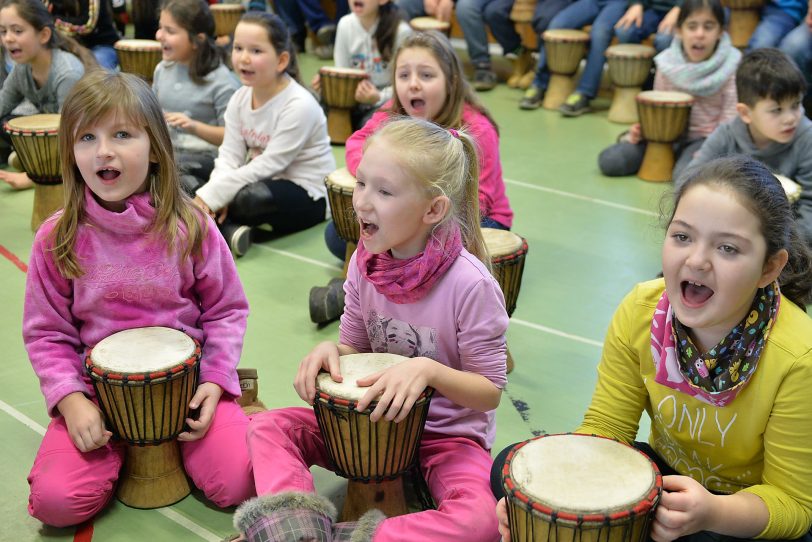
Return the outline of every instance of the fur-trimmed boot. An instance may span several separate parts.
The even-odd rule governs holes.
[[[243,503],[237,510],[234,517],[234,526],[250,542],[332,542],[332,530],[336,515],[336,510],[332,503],[325,498],[314,494],[295,492],[287,492],[274,495],[265,495],[251,499]]]
[[[336,524],[333,529],[333,542],[371,542],[375,532],[380,524],[387,518],[383,513],[376,509],[372,509],[363,514],[357,521],[351,522],[344,522]]]

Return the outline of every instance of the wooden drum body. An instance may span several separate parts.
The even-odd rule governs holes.
[[[32,230],[36,231],[42,222],[64,206],[64,198],[58,142],[58,130],[60,118],[59,114],[39,114],[10,119],[3,127],[10,137],[23,169],[35,184],[34,200],[31,223]]]
[[[378,403],[374,402],[363,412],[356,411],[356,404],[368,389],[355,386],[356,380],[409,359],[392,354],[356,354],[340,357],[340,368],[344,382],[336,384],[326,372],[317,376],[314,410],[331,461],[337,474],[349,479],[347,497],[342,514],[342,521],[356,519],[370,508],[378,508],[389,517],[408,513],[401,476],[414,466],[433,390],[428,387],[415,403],[406,419],[397,424],[383,419],[374,423],[368,418]]]
[[[510,231],[490,228],[481,228],[486,247],[490,256],[493,274],[500,286],[504,295],[507,313],[511,316],[515,309],[521,285],[526,254],[528,249],[527,241],[521,237]]]
[[[656,52],[654,48],[649,46],[636,44],[621,44],[608,47],[605,53],[610,77],[614,85],[614,96],[608,114],[608,120],[612,122],[630,124],[639,122],[635,98],[641,91],[643,85],[650,74],[654,56]]]
[[[567,434],[563,435],[546,435],[515,445],[508,455],[502,473],[502,481],[505,492],[512,540],[519,542],[645,542],[648,538],[649,524],[662,492],[662,478],[655,464],[641,452],[614,440],[586,435]]]
[[[189,494],[190,487],[184,471],[176,437],[183,431],[189,404],[197,386],[201,348],[199,343],[182,332],[162,327],[148,327],[122,331],[105,338],[89,351],[85,363],[108,427],[115,435],[128,443],[125,464],[117,488],[117,498],[127,506],[146,509],[171,505]]]
[[[152,81],[154,70],[162,58],[162,50],[161,45],[158,41],[141,39],[123,39],[116,42],[114,46],[118,56],[121,71],[135,74],[150,82]]]
[[[542,106],[547,109],[558,109],[576,88],[575,75],[586,52],[589,41],[589,33],[580,30],[564,29],[554,29],[543,32],[543,37],[550,77],[549,83]]]
[[[412,29],[417,32],[438,31],[448,36],[450,35],[451,23],[443,21],[430,16],[424,16],[422,17],[416,17],[410,20],[409,24]]]
[[[233,34],[234,31],[244,11],[244,7],[240,4],[213,4],[209,6],[215,25],[215,36],[227,36]]]
[[[644,91],[636,96],[642,135],[647,144],[642,164],[637,177],[648,181],[663,182],[671,180],[675,159],[672,145],[685,133],[688,125],[693,97],[686,93],[667,91]]]
[[[352,128],[350,112],[352,108],[356,106],[355,94],[358,84],[363,80],[368,78],[366,71],[357,69],[332,67],[324,67],[320,68],[321,90],[322,97],[328,108],[327,123],[328,131],[332,144],[344,144],[352,133]]]
[[[736,47],[742,49],[746,48],[752,35],[760,21],[761,15],[761,11],[765,3],[765,0],[722,0],[722,5],[730,10],[729,23],[727,29],[731,39],[732,44]]]
[[[344,276],[346,277],[347,266],[360,238],[360,227],[352,205],[352,197],[356,182],[355,178],[351,175],[345,166],[328,175],[324,181],[327,188],[328,201],[331,209],[331,214],[339,237],[347,243],[345,255]]]

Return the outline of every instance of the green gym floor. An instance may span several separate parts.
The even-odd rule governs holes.
[[[634,283],[654,277],[660,271],[659,254],[662,233],[657,216],[661,195],[670,185],[650,184],[634,178],[604,178],[597,172],[597,154],[625,128],[607,122],[605,110],[571,120],[546,110],[523,112],[516,107],[522,93],[502,85],[481,97],[499,124],[501,135],[501,156],[507,190],[515,216],[513,231],[527,239],[529,246],[521,291],[507,336],[516,365],[497,412],[497,438],[494,450],[541,433],[563,432],[576,428],[588,404],[595,381],[603,337],[614,308]],[[28,490],[26,478],[48,421],[42,396],[22,343],[21,328],[25,271],[33,236],[30,225],[33,191],[16,192],[0,186],[0,282],[0,338],[6,352],[0,374],[0,541],[54,541],[89,540],[90,530],[46,528],[26,513]],[[307,304],[309,289],[341,273],[340,263],[324,248],[322,225],[297,234],[255,245],[237,264],[251,308],[241,366],[258,368],[260,397],[269,408],[302,405],[291,384],[300,359],[319,341],[337,339],[338,323],[319,328],[310,322]],[[134,510],[115,501],[92,523],[92,540],[217,541],[231,532],[231,510],[217,510],[195,492],[176,505],[159,510]],[[321,491],[337,501],[342,499],[342,480],[321,469],[314,473]],[[319,65],[313,56],[302,55],[303,80],[308,82]],[[333,148],[339,166],[344,164],[343,146]]]

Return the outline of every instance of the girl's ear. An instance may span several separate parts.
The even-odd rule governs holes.
[[[197,47],[199,43],[203,43],[205,42],[207,38],[206,34],[201,32],[195,35],[195,40],[193,40],[192,44],[194,48],[198,48]]]
[[[431,198],[430,204],[423,217],[423,223],[431,225],[437,224],[440,222],[446,217],[450,209],[450,202],[449,197],[442,195]]]
[[[52,29],[46,26],[41,30],[39,32],[38,40],[41,45],[46,45],[50,40],[52,36]]]
[[[775,281],[781,273],[788,261],[788,251],[785,249],[780,249],[765,262],[761,278],[758,284],[759,287],[762,288]]]
[[[284,51],[278,55],[278,59],[277,74],[281,75],[282,73],[286,71],[290,61],[290,54],[288,51]]]

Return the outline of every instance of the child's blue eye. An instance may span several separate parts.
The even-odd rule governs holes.
[[[80,142],[81,141],[89,141],[93,140],[94,136],[91,134],[85,134],[79,137]]]
[[[129,132],[121,130],[115,133],[115,137],[117,138],[124,139],[129,137],[130,136]]]
[[[719,248],[723,253],[728,254],[734,254],[738,252],[738,250],[734,247],[730,245],[721,245]]]

